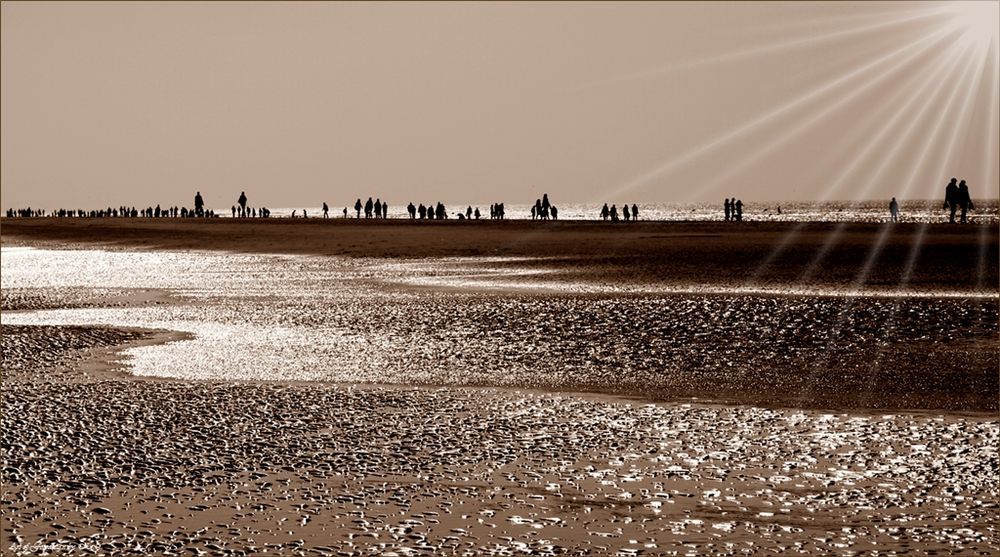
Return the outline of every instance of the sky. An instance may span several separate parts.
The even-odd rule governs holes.
[[[955,3],[742,2],[578,3],[4,2],[0,8],[0,205],[6,207],[85,208],[126,205],[190,205],[197,190],[211,207],[229,207],[244,190],[254,206],[344,206],[371,195],[391,202],[529,203],[546,191],[554,203],[697,202],[736,196],[749,201],[939,198],[950,176],[967,179],[974,197],[997,197],[1000,189],[997,2]]]

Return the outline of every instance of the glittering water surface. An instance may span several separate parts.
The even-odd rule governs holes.
[[[888,201],[828,201],[822,202],[776,201],[760,202],[744,199],[744,220],[798,222],[884,222],[889,220]],[[621,211],[624,203],[637,204],[641,220],[684,221],[722,220],[723,216],[723,198],[714,203],[676,203],[640,204],[632,200],[608,200],[609,208],[613,203]],[[948,222],[948,214],[942,207],[942,202],[937,200],[901,200],[900,205],[900,217],[903,222]],[[600,218],[601,203],[579,204],[565,204],[556,199],[554,203],[558,208],[558,218],[565,220],[595,220]],[[969,213],[973,221],[981,223],[997,223],[999,200],[995,199],[975,199],[975,209]],[[465,213],[468,207],[480,209],[483,218],[488,218],[490,202],[484,203],[446,203],[449,218],[457,218],[458,213]],[[308,217],[322,217],[322,210],[318,207],[271,208],[273,218],[289,217],[294,210],[297,217],[301,217],[305,208]],[[505,203],[506,217],[510,219],[530,219],[532,205],[526,204]],[[406,210],[407,200],[396,200],[400,202],[389,206],[389,218],[409,218]],[[343,207],[330,207],[331,218],[343,218]],[[228,208],[215,210],[220,215],[227,218],[231,215]],[[412,203],[433,204],[436,200],[416,200]],[[352,203],[348,211],[349,218],[355,217]]]
[[[818,295],[814,292],[780,296],[739,288],[704,291],[694,287],[639,291],[593,284],[548,283],[544,266],[518,267],[516,260],[466,259],[401,261],[270,255],[3,248],[2,285],[6,297],[42,292],[67,299],[98,298],[84,307],[3,313],[3,324],[102,325],[163,329],[193,333],[191,340],[127,350],[135,374],[190,379],[344,381],[391,383],[515,386],[565,390],[591,390],[653,396],[659,392],[692,396],[723,396],[750,390],[781,392],[794,397],[843,390],[871,405],[908,381],[907,395],[990,393],[997,385],[966,374],[998,367],[994,343],[998,329],[996,297],[969,299],[946,295],[915,297]],[[114,303],[136,289],[159,289],[170,295],[170,303]]]

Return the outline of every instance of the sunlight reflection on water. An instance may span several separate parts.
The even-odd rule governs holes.
[[[537,265],[520,267],[517,259],[463,258],[396,261],[309,256],[229,254],[214,252],[145,252],[89,250],[48,250],[4,247],[2,261],[3,293],[36,291],[71,300],[97,296],[87,307],[3,313],[3,325],[100,325],[181,331],[193,334],[194,339],[127,349],[133,373],[161,377],[232,380],[284,380],[456,384],[641,390],[686,373],[722,372],[735,381],[761,367],[802,370],[821,357],[843,362],[869,359],[871,350],[898,342],[948,340],[952,331],[990,339],[997,329],[995,294],[974,305],[943,292],[924,298],[889,292],[853,299],[838,291],[803,291],[790,297],[788,290],[691,285],[631,286],[556,281],[545,276],[551,271]],[[169,303],[118,303],[128,295],[106,296],[107,290],[164,290],[172,296]]]

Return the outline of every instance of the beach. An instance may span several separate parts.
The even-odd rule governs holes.
[[[189,554],[228,555],[493,554],[731,555],[764,551],[806,554],[990,554],[1000,550],[995,520],[997,501],[997,231],[995,226],[756,223],[424,223],[279,220],[247,222],[85,219],[3,219],[3,547],[8,553]]]

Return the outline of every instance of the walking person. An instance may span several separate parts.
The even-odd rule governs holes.
[[[362,204],[360,198],[358,198],[354,206],[357,214],[357,218],[360,219],[360,216],[362,208]]]
[[[958,192],[957,179],[953,177],[946,187],[944,205],[945,210],[950,208],[949,223],[955,223],[955,218],[958,205]]]
[[[246,209],[246,205],[248,200],[245,194],[245,192],[241,192],[238,202],[240,209],[240,217],[247,217]]]
[[[895,223],[898,222],[898,217],[899,207],[897,201],[894,196],[889,203],[889,207],[891,218],[891,222]]]
[[[973,205],[966,181],[963,179],[958,183],[957,198],[957,202],[961,210],[960,222],[964,224],[968,222],[967,214],[970,209],[974,209],[974,205]]]
[[[323,214],[323,218],[325,219],[329,218],[329,208],[326,202],[323,202],[322,206]]]
[[[727,222],[731,220],[731,203],[729,198],[726,198],[724,202],[724,213],[725,217],[724,217]]]
[[[194,200],[195,212],[198,217],[202,217],[204,214],[204,202],[199,190],[195,196]]]

